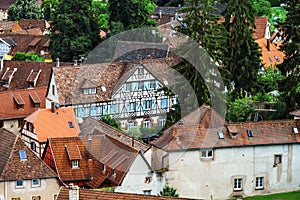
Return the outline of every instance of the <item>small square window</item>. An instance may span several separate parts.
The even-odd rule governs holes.
[[[205,150],[203,151],[202,152],[202,158],[213,158],[213,150]]]
[[[27,158],[26,151],[24,150],[19,150],[19,156],[21,161],[23,161],[27,160]]]
[[[274,158],[274,166],[275,166],[282,163],[282,155],[275,155]]]
[[[247,130],[247,133],[248,137],[253,137],[253,133],[252,130]]]
[[[116,169],[113,169],[113,176],[116,176]]]
[[[234,191],[238,191],[242,190],[242,178],[238,178],[234,179]]]
[[[256,177],[256,184],[255,188],[258,189],[263,189],[264,187],[264,177]]]
[[[293,132],[296,134],[300,133],[299,132],[297,127],[293,127]]]
[[[70,128],[74,128],[74,126],[73,122],[69,121],[68,123]]]
[[[41,196],[32,196],[32,200],[41,200]]]
[[[224,133],[221,131],[218,132],[219,139],[224,139]]]
[[[23,184],[23,180],[17,180],[16,183],[16,188],[23,188],[24,187]]]
[[[151,195],[151,190],[145,190],[143,191],[144,195]]]
[[[32,179],[32,187],[39,187],[40,185],[40,179]]]
[[[72,160],[72,168],[79,168],[79,160]]]

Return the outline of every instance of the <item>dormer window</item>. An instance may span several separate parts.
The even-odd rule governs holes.
[[[230,134],[231,138],[236,138],[238,134],[238,131],[236,126],[228,125],[227,127]]]
[[[85,95],[92,94],[96,94],[97,91],[96,88],[87,88],[83,89],[83,94]]]
[[[72,160],[72,168],[79,168],[79,160]]]
[[[116,176],[116,169],[113,169],[113,174],[111,175]]]
[[[32,69],[26,80],[29,84],[29,88],[31,88],[35,87],[39,76],[42,70],[40,70],[36,71]]]
[[[16,94],[18,95],[13,95],[13,98],[19,109],[24,109],[24,106],[25,102],[20,94]]]

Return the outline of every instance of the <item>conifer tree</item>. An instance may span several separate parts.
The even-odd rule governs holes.
[[[224,24],[226,28],[229,35],[226,47],[228,50],[226,56],[229,60],[225,67],[229,71],[227,79],[229,79],[234,86],[234,88],[231,93],[232,99],[241,98],[254,91],[257,86],[257,77],[258,73],[262,66],[260,58],[261,54],[258,44],[254,41],[253,34],[255,27],[255,11],[250,0],[229,0],[228,5],[226,9],[224,14],[225,20]],[[231,84],[227,85],[230,89]]]
[[[91,7],[92,3],[91,0],[60,0],[55,8],[53,21],[51,24],[51,46],[53,54],[53,59],[59,58],[62,61],[73,61],[74,59],[78,59],[81,55],[85,55],[91,50],[98,44],[98,32],[97,23],[93,17],[91,12]]]
[[[18,0],[8,8],[8,20],[17,21],[23,18],[26,19],[41,19],[43,16],[41,9],[37,4],[36,0]]]
[[[299,13],[300,7],[300,2],[297,0],[288,0],[287,3],[286,10],[288,11],[286,21],[281,24],[283,31],[283,43],[281,49],[285,54],[284,62],[278,66],[279,69],[285,77],[283,81],[282,81],[280,85],[280,89],[282,93],[283,100],[286,104],[287,114],[288,117],[288,112],[300,108],[300,47],[300,11]]]

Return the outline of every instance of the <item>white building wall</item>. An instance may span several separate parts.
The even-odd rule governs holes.
[[[116,187],[115,191],[118,192],[133,193],[140,194],[144,194],[144,192],[151,191],[151,195],[157,195],[161,190],[165,184],[165,176],[162,174],[157,174],[151,171],[145,161],[139,153],[129,170],[123,181],[121,186]]]
[[[63,104],[65,102],[59,102],[57,88],[55,80],[54,74],[53,72],[50,80],[50,83],[48,89],[48,94],[46,100],[46,109],[50,109],[51,107],[51,102],[59,103]],[[54,86],[54,90],[53,92],[53,88]]]
[[[9,120],[5,120],[4,123],[3,129],[4,128],[13,133],[17,135],[20,135],[20,128],[18,126],[18,119],[13,119]]]
[[[235,196],[249,196],[290,191],[299,189],[300,179],[300,165],[295,163],[300,161],[297,155],[300,151],[300,145],[296,144],[292,146],[284,145],[256,146],[254,147],[242,147],[215,149],[213,159],[208,158],[202,159],[201,151],[197,150],[184,152],[170,152],[169,156],[170,160],[169,170],[167,174],[166,182],[177,189],[181,197],[209,199],[213,196],[213,199],[223,199]],[[243,178],[243,189],[240,191],[233,191],[234,178]],[[264,177],[264,190],[255,190],[256,177]],[[282,155],[282,163],[274,167],[274,154]]]

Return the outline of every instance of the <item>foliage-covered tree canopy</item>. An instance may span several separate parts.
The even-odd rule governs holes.
[[[300,44],[300,11],[299,13],[300,7],[300,2],[297,0],[291,0],[287,2],[286,10],[288,11],[286,21],[281,24],[284,33],[283,40],[284,38],[283,44],[280,49],[285,52],[285,56],[284,61],[281,65],[278,66],[279,69],[286,78],[280,83],[281,87],[280,88],[283,94],[283,100],[286,104],[287,110],[287,115],[288,117],[288,112],[297,109],[299,109],[300,105]]]
[[[56,5],[58,2],[58,0],[42,0],[42,5],[41,7],[43,12],[44,18],[44,19],[48,21],[49,20],[53,20],[54,16],[53,17],[54,11],[54,9]]]
[[[39,19],[43,18],[43,15],[41,9],[37,4],[36,0],[17,0],[14,4],[9,7],[8,12],[8,20],[17,21],[18,21],[23,18],[26,19]]]
[[[254,110],[251,105],[247,100],[248,99],[244,98],[242,99],[237,99],[234,101],[229,103],[228,107],[228,111],[226,114],[226,120],[229,122],[239,122],[246,121],[250,116],[250,115]]]
[[[105,1],[93,0],[92,3],[92,12],[94,16],[97,20],[97,21],[99,28],[109,29],[109,17],[110,15],[108,9],[108,3]]]
[[[91,0],[60,0],[55,8],[53,21],[51,25],[52,32],[50,36],[51,38],[51,44],[53,55],[53,59],[59,58],[62,61],[73,61],[74,59],[78,59],[81,55],[85,55],[91,50],[98,44],[98,29],[97,24],[93,17],[91,12],[92,2]]]
[[[165,185],[163,189],[161,189],[163,190],[159,192],[158,196],[168,196],[175,197],[179,197],[179,194],[177,193],[177,189],[174,188],[174,187],[167,185]]]
[[[231,81],[234,85],[234,89],[232,91],[232,97],[237,98],[244,97],[247,93],[251,93],[256,86],[258,71],[262,68],[262,64],[260,59],[261,53],[258,45],[255,41],[253,37],[253,30],[255,27],[255,11],[250,0],[229,0],[227,10],[226,8],[224,16],[225,18],[225,24],[228,34],[229,32],[228,42],[226,48],[228,49],[227,56],[229,60],[225,67],[230,72],[227,79]],[[227,86],[230,87],[231,83]]]
[[[16,53],[12,59],[12,60],[17,61],[32,61],[43,62],[46,60],[41,56],[37,55],[33,53],[28,53],[16,52]]]
[[[119,130],[121,130],[121,128],[120,123],[115,120],[111,115],[107,114],[105,115],[101,118],[101,122],[102,121],[107,124]]]

